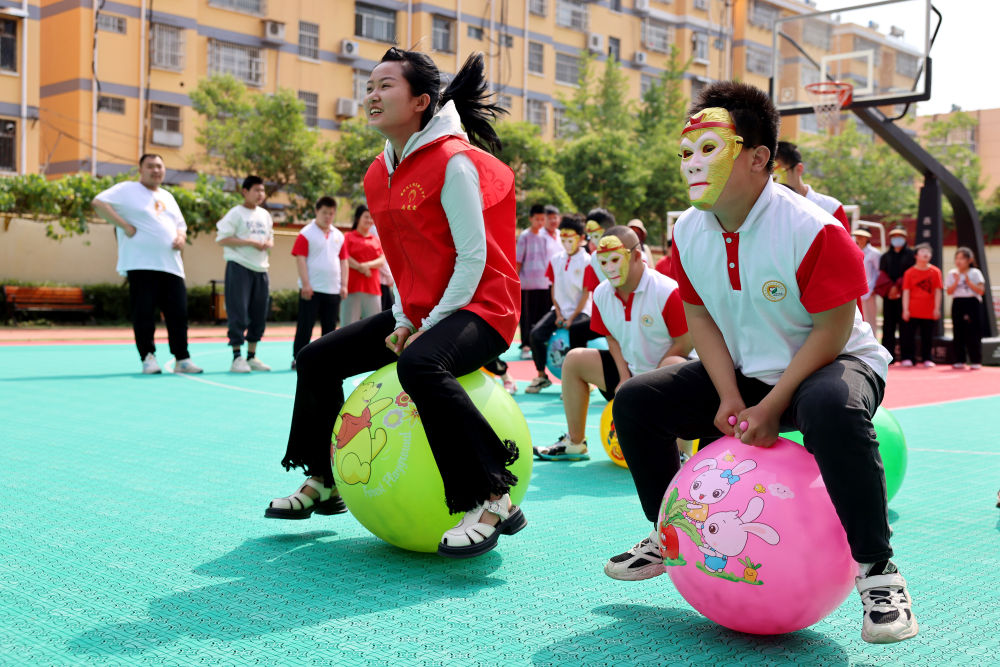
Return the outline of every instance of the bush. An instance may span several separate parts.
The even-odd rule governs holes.
[[[93,315],[94,319],[100,322],[111,323],[129,322],[130,318],[129,288],[126,281],[119,284],[106,283],[83,286],[85,296],[95,307]]]
[[[271,292],[271,305],[269,321],[277,321],[282,322],[293,321],[297,321],[299,296],[298,290],[290,289],[276,290]]]

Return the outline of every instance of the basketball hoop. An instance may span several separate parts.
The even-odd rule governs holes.
[[[838,124],[841,110],[851,104],[853,97],[853,85],[847,82],[835,81],[808,83],[805,87],[809,100],[813,107],[817,120],[818,127],[827,130],[835,130]]]

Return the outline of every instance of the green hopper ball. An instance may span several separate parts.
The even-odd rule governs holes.
[[[461,520],[462,514],[451,515],[446,507],[443,484],[416,407],[401,387],[396,374],[396,364],[392,363],[372,373],[348,397],[336,422],[331,450],[336,485],[348,508],[358,521],[377,537],[398,547],[413,551],[436,552],[441,535]],[[509,468],[519,479],[510,492],[512,503],[519,506],[527,491],[532,469],[532,444],[527,422],[513,398],[494,380],[478,370],[457,379],[501,439],[515,441],[520,456]]]

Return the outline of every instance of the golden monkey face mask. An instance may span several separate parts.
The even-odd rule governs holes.
[[[734,163],[742,150],[743,140],[736,132],[729,112],[721,108],[708,108],[690,118],[682,131],[680,143],[681,172],[688,184],[690,202],[698,209],[707,210],[712,208],[723,190],[731,174]]]

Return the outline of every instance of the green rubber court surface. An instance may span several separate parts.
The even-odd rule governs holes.
[[[229,349],[221,343],[194,343],[193,359],[207,370],[203,376],[141,376],[132,344],[0,346],[0,665],[530,665],[727,665],[742,664],[995,665],[1000,663],[1000,512],[994,506],[1000,475],[997,429],[1000,395],[951,401],[948,388],[962,381],[942,371],[940,392],[931,373],[921,374],[920,406],[889,405],[906,433],[911,458],[903,487],[889,507],[897,563],[909,582],[921,634],[904,644],[872,646],[860,641],[860,603],[855,593],[830,617],[808,629],[780,637],[748,637],[718,627],[689,608],[665,576],[643,582],[618,582],[605,577],[602,564],[649,533],[627,471],[612,464],[598,444],[598,417],[605,403],[595,391],[588,431],[592,460],[578,463],[536,462],[523,508],[530,525],[483,557],[460,562],[398,550],[373,537],[348,514],[292,523],[262,518],[269,499],[292,492],[302,477],[280,468],[295,385],[292,371],[229,375]],[[536,444],[551,444],[565,429],[557,385],[535,396],[517,395]],[[289,342],[264,342],[258,355],[275,365],[289,356]],[[889,383],[912,384],[917,376],[892,370]],[[982,373],[1000,393],[1000,370],[986,368]]]

